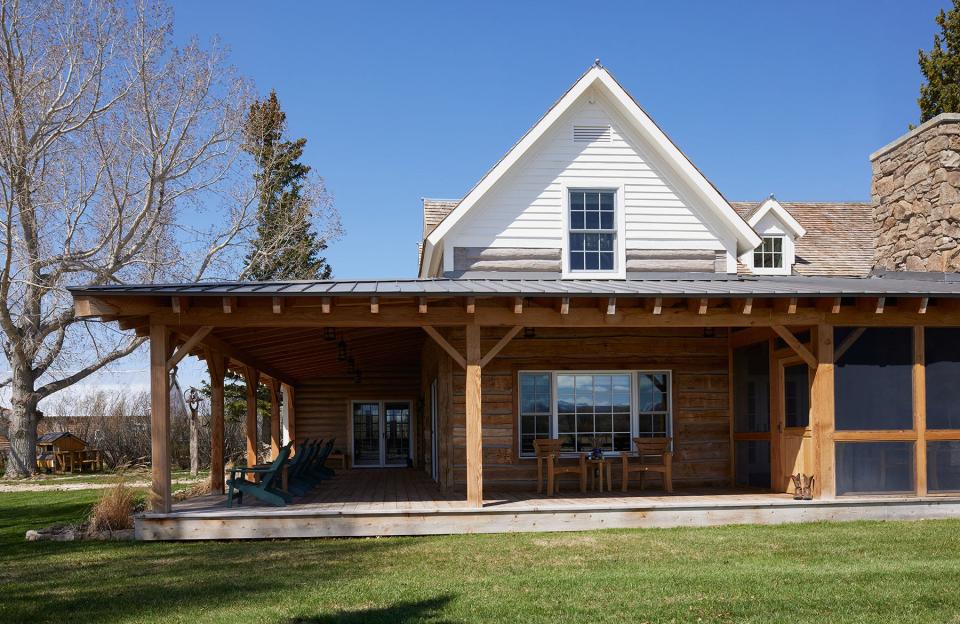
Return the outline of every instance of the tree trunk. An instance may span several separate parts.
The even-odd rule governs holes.
[[[37,407],[39,399],[35,390],[35,380],[33,372],[29,364],[18,363],[11,357],[13,370],[11,382],[11,398],[10,423],[8,432],[10,447],[5,474],[5,478],[25,478],[35,473],[37,464],[36,451],[37,426],[38,416]]]

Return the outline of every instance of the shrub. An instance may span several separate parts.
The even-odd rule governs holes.
[[[122,472],[117,483],[104,491],[92,508],[89,516],[88,531],[93,532],[113,531],[133,528],[133,521],[132,516],[136,503],[136,496],[133,490],[126,486]]]

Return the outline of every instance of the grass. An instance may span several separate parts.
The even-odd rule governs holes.
[[[960,521],[829,523],[771,527],[737,527],[542,534],[472,535],[443,537],[188,543],[81,542],[77,543],[23,542],[25,530],[83,517],[99,494],[95,491],[0,494],[0,622],[260,622],[284,624],[299,622],[766,622],[960,622]]]

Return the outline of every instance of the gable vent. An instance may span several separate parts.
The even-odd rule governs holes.
[[[580,143],[603,142],[610,142],[612,139],[612,131],[610,125],[604,126],[574,126],[573,135],[574,142]]]

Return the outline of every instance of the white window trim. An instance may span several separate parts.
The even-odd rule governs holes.
[[[524,454],[522,450],[522,438],[523,432],[521,424],[522,403],[520,377],[524,374],[549,374],[551,378],[551,404],[550,439],[558,439],[558,414],[556,377],[561,374],[584,375],[629,375],[631,384],[630,399],[630,421],[631,453],[633,449],[633,439],[639,435],[639,375],[651,373],[665,373],[667,377],[667,404],[666,417],[667,437],[673,438],[673,369],[658,368],[652,369],[586,370],[572,369],[568,370],[540,369],[523,369],[517,371],[515,379],[517,412],[515,416],[517,424],[517,456],[521,459],[534,459],[536,454]],[[577,457],[579,452],[562,452],[560,457]],[[604,452],[604,457],[616,457],[620,455],[620,451]]]
[[[781,239],[781,247],[782,267],[756,267],[754,257],[756,250],[750,253],[750,265],[753,273],[759,275],[790,275],[792,272],[793,259],[792,248],[792,240],[788,235],[780,233],[765,233],[761,235],[761,247],[765,238],[777,238]]]
[[[625,209],[624,205],[625,197],[624,184],[611,184],[610,179],[582,179],[575,185],[561,184],[562,224],[562,271],[561,278],[566,279],[626,279],[626,261],[625,246],[626,228]],[[570,271],[570,194],[572,190],[609,191],[614,192],[614,212],[616,229],[614,251],[614,269],[601,271]]]

